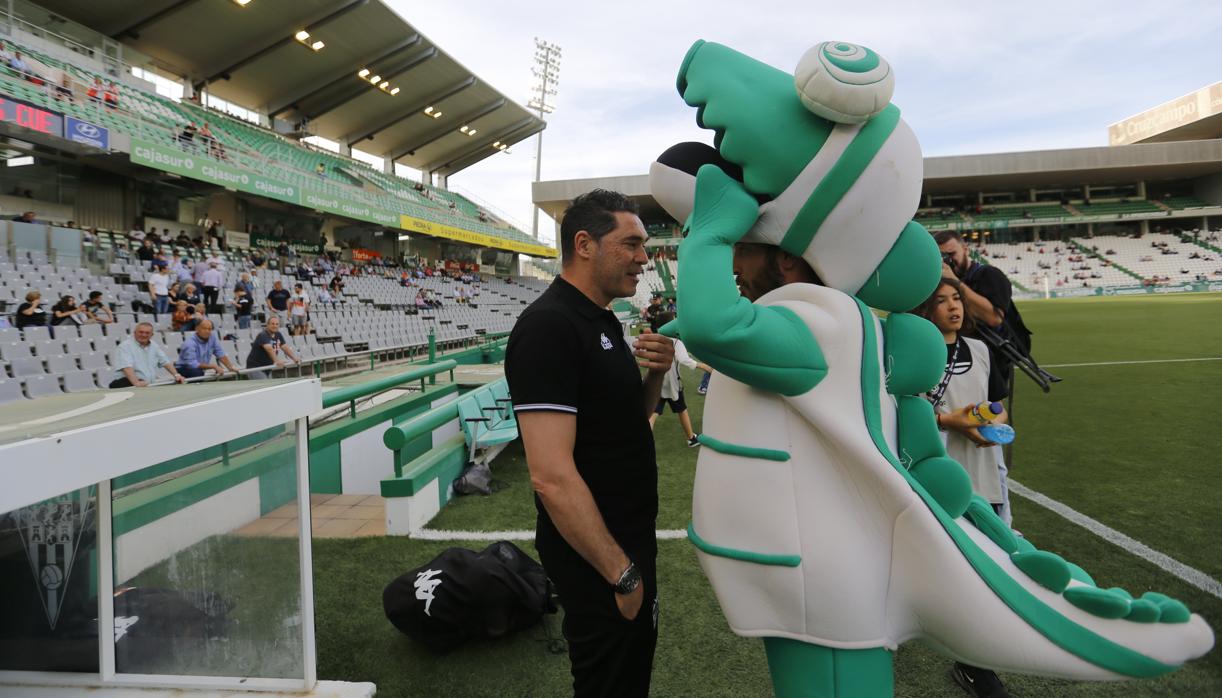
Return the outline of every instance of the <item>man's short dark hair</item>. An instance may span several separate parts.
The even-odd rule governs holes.
[[[103,293],[100,291],[91,291],[88,296],[89,300],[94,300],[99,298],[103,296]]]
[[[934,239],[937,245],[940,246],[952,239],[956,240],[962,244],[966,244],[963,237],[958,231],[952,230],[943,230],[934,234]]]
[[[574,199],[566,209],[561,226],[560,237],[562,261],[568,262],[573,256],[575,235],[580,231],[585,229],[596,241],[616,228],[615,212],[624,212],[636,215],[639,211],[637,204],[621,193],[602,189],[595,189]]]

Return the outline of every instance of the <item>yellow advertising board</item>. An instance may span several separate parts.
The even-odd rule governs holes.
[[[420,233],[486,247],[522,253],[535,257],[553,258],[557,256],[556,250],[550,247],[511,240],[424,220],[400,214],[400,227],[406,231]]]

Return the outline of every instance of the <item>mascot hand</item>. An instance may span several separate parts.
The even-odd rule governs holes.
[[[690,237],[711,240],[728,245],[736,244],[754,225],[759,215],[759,207],[755,198],[744,189],[741,183],[727,175],[724,171],[715,165],[704,165],[699,169],[696,183],[693,210],[689,221]]]

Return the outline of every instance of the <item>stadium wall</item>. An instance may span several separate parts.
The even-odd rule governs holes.
[[[1222,173],[1201,177],[1195,180],[1193,184],[1194,188],[1194,193],[1198,198],[1207,203],[1217,206],[1222,206]]]

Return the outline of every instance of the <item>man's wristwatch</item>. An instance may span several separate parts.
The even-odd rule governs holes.
[[[628,566],[620,576],[618,580],[613,586],[615,593],[623,595],[628,595],[635,591],[641,582],[641,575],[634,563],[630,562]]]

